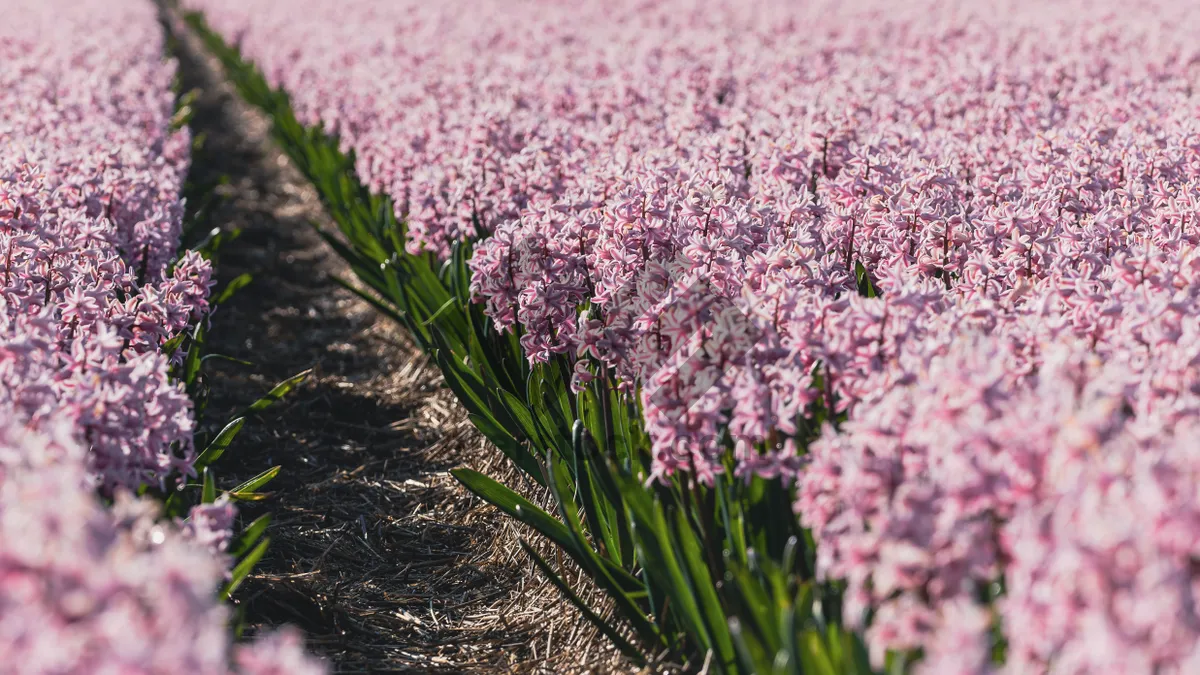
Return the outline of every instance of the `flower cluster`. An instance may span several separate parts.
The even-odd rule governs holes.
[[[172,264],[179,243],[182,214],[179,192],[188,167],[188,133],[171,131],[173,64],[162,59],[163,39],[152,8],[137,2],[73,3],[41,2],[10,9],[0,33],[0,108],[6,112],[0,127],[0,372],[0,403],[37,422],[55,411],[69,411],[92,450],[92,469],[106,486],[160,483],[173,473],[189,472],[193,455],[189,400],[167,376],[168,364],[158,347],[206,312],[211,271],[207,262],[191,252]]]
[[[1004,627],[1012,673],[1192,672],[1200,636],[1196,465],[1187,437],[1200,427],[1200,126],[1196,87],[1200,7],[1171,0],[1135,7],[1109,0],[967,2],[928,0],[789,3],[772,0],[562,2],[190,0],[291,96],[304,121],[335,131],[356,155],[362,182],[390,195],[411,229],[411,249],[443,253],[459,237],[483,237],[472,262],[474,291],[500,329],[520,327],[529,359],[575,358],[578,383],[595,376],[598,362],[641,398],[659,475],[686,471],[704,481],[720,470],[732,436],[740,472],[795,479],[799,517],[815,533],[822,574],[848,580],[848,614],[867,627],[874,653],[925,646],[928,672],[988,672],[991,630]],[[850,420],[840,429],[827,428],[802,459],[793,437],[814,404]]]
[[[49,418],[38,433],[0,416],[0,662],[18,665],[22,673],[91,674],[121,673],[223,675],[319,675],[325,669],[305,656],[297,637],[285,632],[247,646],[233,646],[228,628],[229,609],[218,601],[215,590],[225,576],[225,566],[211,552],[157,517],[158,503],[118,489],[113,507],[107,509],[91,490],[86,449],[74,440],[75,428],[68,418]]]
[[[237,510],[228,495],[222,495],[213,503],[204,503],[193,506],[189,511],[188,518],[179,524],[184,536],[197,544],[206,548],[218,556],[225,553],[233,537]]]
[[[1005,627],[1012,672],[1191,672],[1200,657],[1200,619],[1194,561],[1200,550],[1197,454],[1189,441],[1200,418],[1196,343],[1122,346],[1129,361],[1069,329],[1045,329],[1052,322],[1042,319],[998,327],[991,335],[966,329],[953,342],[933,351],[916,342],[896,361],[902,383],[861,404],[839,434],[829,429],[813,447],[801,480],[797,510],[816,535],[821,573],[848,581],[847,616],[859,625],[873,611],[868,637],[880,657],[884,648],[927,648],[927,672],[984,672],[993,621]],[[988,609],[984,600],[1003,579],[1007,592]],[[1161,331],[1175,319],[1149,321],[1145,327]],[[960,665],[973,657],[979,668]]]
[[[216,594],[226,576],[233,509],[226,501],[195,508],[180,528],[161,519],[156,501],[132,496],[134,489],[193,471],[192,404],[179,384],[169,378],[169,362],[160,347],[207,312],[212,269],[194,252],[174,260],[181,236],[181,188],[188,166],[188,133],[172,130],[174,64],[163,59],[163,38],[152,3],[129,0],[49,1],[7,4],[0,28],[0,272],[0,664],[4,672],[72,674],[96,673],[317,674],[324,668],[306,658],[296,636],[285,633],[246,648],[231,645],[228,611]],[[110,508],[98,496],[97,487],[114,500]]]

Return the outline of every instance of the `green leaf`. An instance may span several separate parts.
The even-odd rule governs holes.
[[[865,297],[872,298],[878,297],[879,293],[871,280],[868,272],[860,261],[856,261],[855,266],[855,272],[858,290],[859,294]]]
[[[264,396],[253,403],[244,411],[243,415],[260,412],[266,409],[283,398],[306,380],[312,372],[310,368],[279,383]]]
[[[245,527],[245,528],[239,536],[233,543],[229,552],[235,559],[240,557],[251,549],[260,539],[266,531],[271,521],[271,514],[264,514]]]
[[[494,407],[488,403],[493,399],[490,391],[475,373],[464,366],[445,345],[439,330],[435,329],[433,335],[439,346],[434,350],[433,355],[449,386],[454,391],[460,402],[469,412],[497,421],[492,411]]]
[[[700,611],[700,616],[713,640],[717,658],[720,663],[733,663],[735,656],[726,617],[716,590],[715,580],[712,575],[715,570],[711,570],[702,553],[703,548],[699,534],[692,529],[685,509],[677,508],[673,510],[674,528],[665,528],[681,566],[681,571],[694,592]]]
[[[529,501],[503,485],[479,472],[465,468],[451,470],[452,475],[472,493],[533,528],[541,534],[560,546],[574,557],[579,556],[574,539],[566,526]]]
[[[326,231],[317,224],[313,224],[313,228],[317,233],[339,256],[343,258],[359,278],[370,287],[381,293],[387,290],[384,278],[376,270],[380,261],[374,261],[359,255],[355,250],[348,246],[331,233]]]
[[[775,612],[774,604],[757,579],[743,566],[737,564],[731,571],[731,582],[735,584],[737,591],[742,595],[741,610],[738,614],[743,620],[743,628],[765,636],[780,636],[780,629]]]
[[[468,417],[478,430],[522,470],[540,484],[544,483],[536,458],[528,451],[527,447],[502,428],[492,419],[473,413],[469,413]]]
[[[201,362],[204,363],[211,359],[226,361],[249,367],[255,365],[251,362],[226,355],[217,353],[211,353],[201,357]]]
[[[580,565],[587,568],[594,564],[590,548],[581,550],[571,530],[564,524],[513,491],[479,472],[465,468],[451,470],[452,475],[470,491],[486,501],[531,527],[558,545]],[[604,571],[617,575],[615,583],[637,586],[638,582],[618,567],[606,566]]]
[[[215,477],[210,468],[203,469],[203,477],[201,503],[210,504],[216,501],[216,488]]]
[[[520,544],[546,578],[594,625],[610,640],[619,651],[638,665],[645,665],[645,657],[639,650],[622,637],[615,627],[601,617],[587,605],[532,547],[525,541],[521,539]]]
[[[270,543],[270,537],[263,539],[254,549],[239,561],[232,571],[230,580],[221,591],[221,599],[228,600],[237,589],[242,584],[265,553]]]
[[[239,417],[228,423],[208,445],[197,458],[194,466],[198,469],[203,469],[209,466],[223,454],[244,426],[245,418]]]
[[[583,499],[593,501],[607,510],[611,510],[611,519],[612,527],[616,532],[617,542],[612,557],[620,564],[623,560],[632,564],[634,545],[632,535],[628,526],[629,520],[623,496],[617,484],[618,478],[616,466],[612,461],[607,461],[601,454],[592,435],[585,427],[580,432],[580,445],[582,452],[579,458],[583,466],[582,473],[586,474],[588,480],[585,486],[581,480],[581,490],[594,494],[597,484],[600,488],[600,494],[593,497],[584,495]],[[576,421],[577,428],[583,423]]]
[[[606,501],[604,492],[597,494],[594,488],[595,481],[588,451],[584,448],[586,431],[581,421],[576,421],[573,431],[573,458],[576,463],[576,481],[578,498],[593,538],[599,538],[607,555],[619,565],[622,561],[622,548],[614,536],[613,530],[622,525],[616,519],[614,506]]]
[[[431,316],[422,322],[427,327],[432,326],[437,320],[441,316],[453,308],[457,308],[457,298],[451,297],[444,302]]]
[[[546,467],[548,483],[562,519],[574,541],[575,547],[581,555],[575,557],[581,568],[593,578],[596,584],[605,590],[644,642],[660,647],[665,645],[661,634],[647,618],[645,609],[637,603],[642,591],[642,584],[626,570],[610,560],[596,553],[582,529],[577,505],[571,498],[571,485],[561,466],[561,460],[551,451],[547,451]]]
[[[801,658],[805,672],[820,675],[837,675],[832,663],[829,658],[824,642],[819,633],[810,629],[803,634],[801,642]]]
[[[243,273],[229,282],[221,292],[216,297],[214,304],[219,305],[223,304],[233,297],[236,293],[250,284],[253,280],[253,276],[249,273]]]
[[[738,617],[731,617],[728,621],[728,627],[734,644],[741,661],[745,666],[745,673],[770,673],[774,671],[774,665],[768,655],[757,642],[752,640],[746,633]],[[804,675],[808,675],[807,671],[801,671]]]
[[[179,489],[173,490],[164,502],[163,511],[164,517],[169,518],[181,517],[184,513],[186,509],[186,505],[183,499],[182,485]]]
[[[643,563],[643,569],[655,586],[659,587],[670,600],[671,608],[681,625],[685,627],[696,648],[702,652],[715,648],[714,639],[708,628],[697,598],[697,591],[688,581],[673,546],[661,505],[634,481],[626,481],[625,493],[631,512],[639,557]],[[724,659],[721,654],[717,654],[718,663],[723,667]]]
[[[183,370],[183,381],[190,391],[196,381],[200,371],[201,359],[206,333],[205,325],[202,321],[195,328],[192,335],[192,341],[184,361]]]
[[[544,388],[550,385],[546,378],[547,371],[541,364],[531,371],[528,386],[530,408],[540,436],[564,457],[568,457],[571,450],[571,422],[556,409],[556,395],[549,395]]]
[[[532,412],[526,404],[515,395],[505,390],[500,390],[499,393],[508,411],[516,422],[520,425],[520,429],[524,436],[534,441],[542,441]],[[543,449],[544,444],[538,442],[539,449]]]
[[[255,501],[260,500],[264,497],[256,491],[267,484],[277,476],[281,470],[282,466],[274,466],[230,490],[231,495],[236,498],[245,501]]]
[[[187,332],[180,332],[170,339],[164,342],[160,350],[164,355],[169,357],[174,355],[188,336]]]

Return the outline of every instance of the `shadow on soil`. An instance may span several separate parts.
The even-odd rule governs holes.
[[[517,550],[513,525],[460,489],[445,471],[466,461],[485,471],[492,456],[414,348],[368,306],[332,281],[335,274],[348,274],[309,226],[324,217],[316,194],[268,141],[268,128],[216,76],[215,64],[202,56],[196,41],[182,33],[178,53],[184,91],[196,90],[191,127],[197,140],[190,183],[189,213],[205,229],[242,230],[241,237],[220,251],[219,287],[244,272],[255,279],[213,315],[209,350],[254,364],[250,366],[212,359],[205,368],[211,396],[203,425],[218,425],[280,381],[308,368],[314,373],[303,387],[249,422],[215,469],[224,486],[281,464],[267,501],[242,506],[243,515],[273,514],[269,552],[237,595],[250,632],[287,622],[305,630],[311,647],[331,660],[335,672],[432,671],[563,671],[547,663],[564,651],[567,630],[575,641],[570,649],[603,652],[548,589],[532,580],[537,576]]]

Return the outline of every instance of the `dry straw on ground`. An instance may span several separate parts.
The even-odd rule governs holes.
[[[296,624],[306,632],[312,649],[330,659],[334,672],[608,672],[628,670],[601,636],[545,581],[520,550],[518,539],[530,533],[461,489],[447,471],[466,464],[513,483],[520,480],[473,429],[436,372],[395,327],[331,279],[351,275],[308,225],[325,217],[315,192],[269,140],[267,121],[234,94],[193,36],[183,32],[179,43],[184,88],[197,91],[193,129],[202,141],[195,153],[194,183],[215,186],[215,200],[204,217],[209,227],[243,228],[242,237],[223,251],[219,270],[222,281],[250,271],[256,280],[214,315],[211,351],[254,362],[252,367],[223,362],[210,369],[212,401],[205,423],[216,424],[284,378],[311,367],[314,374],[302,389],[249,423],[217,470],[228,483],[277,464],[283,467],[269,500],[245,509],[251,515],[267,511],[274,515],[271,550],[239,595],[250,629],[282,623]],[[567,568],[568,579],[579,583],[578,571]]]

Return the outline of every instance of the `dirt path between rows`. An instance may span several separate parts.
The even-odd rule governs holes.
[[[396,328],[330,278],[350,274],[308,226],[324,216],[315,192],[269,140],[267,122],[232,92],[194,37],[183,31],[179,53],[184,90],[198,90],[192,128],[203,140],[194,154],[193,184],[215,188],[215,201],[202,220],[210,227],[243,228],[242,237],[221,252],[219,276],[223,283],[246,271],[256,279],[213,316],[210,350],[253,363],[252,367],[224,362],[210,369],[211,403],[204,423],[218,424],[281,380],[311,367],[313,375],[302,389],[249,423],[216,469],[225,486],[277,464],[284,467],[267,502],[246,506],[244,514],[273,513],[271,550],[238,595],[251,634],[260,627],[288,623],[304,629],[312,649],[330,660],[333,672],[549,672],[610,671],[611,651],[544,582],[519,549],[515,525],[459,488],[447,471],[463,463],[494,473],[504,472],[431,368]]]

